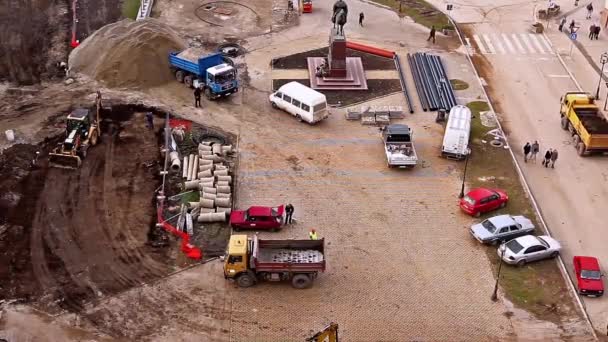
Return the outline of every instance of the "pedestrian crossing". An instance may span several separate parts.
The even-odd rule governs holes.
[[[472,50],[485,55],[547,55],[554,54],[551,45],[543,35],[528,33],[496,33],[494,34],[473,34],[472,37],[466,39]]]

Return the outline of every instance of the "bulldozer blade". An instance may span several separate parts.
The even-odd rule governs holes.
[[[49,166],[57,168],[72,169],[76,169],[80,167],[82,162],[80,158],[81,157],[70,155],[59,154],[53,153],[49,153]]]

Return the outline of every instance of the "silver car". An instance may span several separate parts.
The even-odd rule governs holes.
[[[470,228],[470,232],[476,239],[482,243],[490,243],[495,244],[504,241],[510,240],[519,236],[530,234],[535,228],[531,220],[523,216],[499,215],[487,219],[479,223],[474,225]]]
[[[529,262],[549,258],[557,257],[561,248],[561,246],[558,241],[548,236],[541,236],[525,235],[509,241],[503,244],[498,248],[497,252],[504,262],[511,264],[515,264],[522,266]]]

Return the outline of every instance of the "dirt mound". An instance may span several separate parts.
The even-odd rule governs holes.
[[[105,26],[86,39],[80,46],[71,53],[69,61],[70,68],[74,71],[84,73],[104,83],[110,87],[151,87],[160,85],[169,81],[173,78],[169,68],[168,59],[168,52],[183,50],[187,44],[169,27],[155,19],[136,21],[126,19],[121,21]]]

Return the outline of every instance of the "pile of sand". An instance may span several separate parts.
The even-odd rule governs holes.
[[[105,84],[110,87],[154,87],[168,82],[174,79],[169,67],[168,58],[169,52],[176,52],[186,48],[186,44],[172,29],[155,19],[148,19],[140,21],[124,20],[104,26],[86,39],[83,43],[70,54],[69,65],[72,71],[84,73]]]

